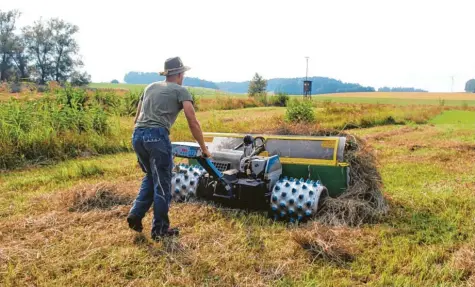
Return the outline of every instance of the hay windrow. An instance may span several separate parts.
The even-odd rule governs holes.
[[[350,164],[350,186],[346,192],[340,196],[335,198],[329,197],[323,199],[322,205],[317,215],[317,220],[324,224],[336,226],[359,226],[363,224],[377,222],[388,210],[388,205],[382,193],[382,180],[377,168],[377,160],[371,148],[365,140],[338,130],[330,129],[323,129],[318,126],[311,126],[303,124],[291,125],[283,124],[275,133],[282,135],[336,136],[342,136],[346,137],[345,157],[344,160]]]
[[[86,212],[96,210],[109,210],[119,206],[127,205],[131,204],[134,198],[134,194],[130,192],[130,189],[124,188],[119,188],[116,184],[102,183],[96,184],[87,184],[78,186],[68,191],[62,195],[61,201],[68,207],[68,211],[77,212]]]

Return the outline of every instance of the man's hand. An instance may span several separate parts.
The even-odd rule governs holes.
[[[202,153],[205,158],[211,158],[211,154],[208,149],[204,149],[203,151],[202,149]]]

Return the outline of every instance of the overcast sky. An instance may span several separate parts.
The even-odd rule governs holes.
[[[170,1],[144,0],[124,1],[84,0],[80,1],[56,0],[0,0],[0,10],[18,9],[23,13],[19,24],[24,26],[40,18],[59,17],[80,26],[80,31],[77,37],[86,67],[94,82],[109,81],[116,78],[121,82],[127,71],[161,71],[166,58],[177,55],[193,69],[186,75],[213,81],[242,81],[251,79],[255,72],[261,73],[265,78],[305,76],[305,56],[309,56],[309,75],[332,77],[347,82],[355,82],[377,88],[381,86],[407,86],[426,89],[430,91],[451,91],[452,84],[451,77],[455,76],[454,91],[462,91],[466,80],[475,76],[475,0],[430,1],[414,0],[331,0],[288,1],[272,0],[208,1],[190,0]]]

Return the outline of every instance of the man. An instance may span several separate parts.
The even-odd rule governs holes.
[[[127,218],[128,223],[130,228],[138,232],[143,231],[142,220],[146,213],[153,204],[154,215],[151,233],[152,239],[157,240],[166,236],[176,236],[180,231],[176,228],[171,228],[168,214],[171,197],[171,182],[173,163],[171,145],[169,133],[179,113],[183,108],[191,133],[201,147],[204,156],[210,157],[210,153],[206,147],[200,125],[196,118],[191,94],[183,87],[184,73],[191,68],[184,66],[179,56],[165,60],[164,71],[159,74],[167,76],[165,81],[152,83],[145,88],[138,105],[134,131],[132,139],[132,143],[140,165],[145,174],[137,196]]]

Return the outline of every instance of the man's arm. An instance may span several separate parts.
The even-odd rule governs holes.
[[[138,105],[135,118],[134,123],[135,125],[136,123],[138,118],[141,110],[142,103],[142,99],[140,99]]]
[[[206,146],[200,125],[196,117],[195,112],[193,105],[191,101],[183,101],[183,109],[191,132],[193,136],[196,140],[200,146],[203,153],[208,157],[210,157],[210,154]]]

